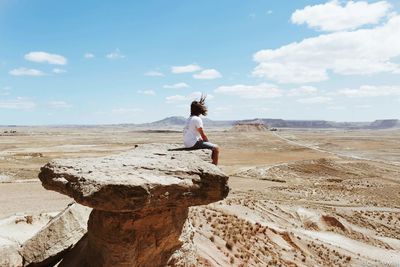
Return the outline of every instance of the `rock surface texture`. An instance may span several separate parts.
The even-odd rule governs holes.
[[[23,259],[20,254],[19,256],[18,249],[18,244],[14,243],[8,242],[8,240],[4,240],[0,237],[0,266],[3,267],[22,267],[23,265]]]
[[[35,267],[52,266],[59,261],[68,250],[84,236],[87,230],[87,222],[91,209],[76,203],[71,203],[66,209],[61,212],[54,218],[34,236],[23,243],[18,253],[24,258],[24,266]]]
[[[139,145],[131,151],[118,155],[101,158],[96,158],[61,160],[52,161],[43,167],[39,176],[45,189],[54,190],[72,197],[79,203],[93,208],[88,221],[88,233],[64,259],[59,266],[70,266],[78,264],[82,266],[165,266],[172,253],[182,245],[179,239],[190,206],[207,204],[218,201],[226,197],[229,191],[227,184],[228,178],[220,169],[204,160],[207,156],[204,151],[170,151],[177,146],[161,144]]]

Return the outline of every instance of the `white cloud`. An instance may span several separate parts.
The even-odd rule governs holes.
[[[134,115],[134,113],[140,112],[144,111],[142,109],[133,107],[123,107],[125,108],[120,108],[112,109],[112,111],[110,111],[114,114],[119,115],[131,114]]]
[[[273,10],[267,10],[266,13],[268,15],[272,14],[273,12]]]
[[[214,90],[215,93],[238,96],[244,98],[252,99],[265,98],[270,98],[279,97],[283,95],[283,91],[274,85],[265,83],[262,83],[258,85],[242,85],[242,84],[227,86],[221,86]]]
[[[0,96],[7,96],[11,94],[11,88],[12,87],[6,86],[2,88],[0,88]]]
[[[254,107],[253,110],[257,112],[267,112],[272,110],[271,108],[265,107]]]
[[[276,49],[261,50],[254,55],[254,60],[259,63],[253,71],[253,76],[264,77],[283,83],[302,83],[323,81],[329,79],[328,71],[344,75],[354,75],[373,74],[385,72],[400,73],[400,66],[394,60],[400,56],[400,16],[392,16],[385,25],[369,29],[362,29],[350,32],[338,32],[305,39],[300,42],[291,43]]]
[[[54,71],[52,72],[58,74],[65,73],[66,73],[66,70],[57,68],[55,68],[51,71]]]
[[[206,69],[198,73],[194,74],[193,77],[193,78],[198,79],[206,79],[208,80],[220,78],[222,77],[221,73],[215,69]]]
[[[153,90],[138,90],[137,92],[140,94],[153,96],[156,95],[155,91]]]
[[[323,96],[316,96],[318,97],[302,98],[297,100],[297,102],[305,104],[311,104],[326,103],[332,100],[332,98]]]
[[[39,70],[35,69],[30,69],[22,67],[23,68],[19,68],[11,70],[9,73],[10,74],[14,76],[44,76],[45,74],[45,73]]]
[[[95,57],[95,55],[91,53],[85,53],[84,56],[84,58],[89,59],[91,59]]]
[[[228,112],[232,110],[232,107],[230,106],[220,106],[222,107],[218,107],[214,108],[214,111],[219,112]]]
[[[355,107],[359,109],[367,109],[372,107],[372,105],[365,104],[363,105],[356,105]]]
[[[188,64],[190,65],[180,66],[172,66],[171,68],[171,72],[175,74],[186,73],[190,73],[198,71],[203,69],[198,65],[196,64]]]
[[[144,74],[145,76],[160,77],[164,77],[165,75],[163,73],[156,71],[149,71]]]
[[[62,109],[71,108],[72,106],[73,105],[66,103],[68,102],[62,101],[52,101],[47,104],[52,108],[58,109]]]
[[[187,84],[183,82],[179,83],[178,83],[170,85],[164,85],[163,88],[170,89],[180,89],[187,88],[191,87]]]
[[[174,103],[184,101],[186,100],[186,97],[182,95],[171,95],[173,96],[168,96],[165,98],[167,103]]]
[[[330,110],[344,110],[347,108],[343,106],[328,106],[327,109]]]
[[[125,55],[121,54],[120,50],[119,49],[115,49],[114,51],[106,55],[107,58],[112,60],[121,59],[125,58]]]
[[[369,97],[390,96],[399,96],[400,94],[400,86],[379,86],[363,85],[358,88],[354,89],[342,89],[337,91],[338,96],[339,95],[343,95],[349,97]]]
[[[30,100],[27,100],[23,98],[19,97],[17,99],[13,100],[4,100],[0,101],[0,108],[5,109],[19,109],[17,110],[33,109],[35,106],[36,108],[36,103]]]
[[[296,96],[305,95],[314,94],[318,92],[318,89],[312,86],[301,86],[301,87],[288,90],[287,95],[290,96]]]
[[[340,1],[335,0],[325,3],[312,6],[307,6],[303,9],[294,11],[291,17],[291,21],[296,24],[307,24],[309,27],[324,31],[332,31],[353,30],[364,25],[378,24],[383,17],[387,16],[392,6],[386,1],[381,1],[373,3],[369,3],[365,1],[356,1],[358,2],[351,1],[343,2],[343,7]]]
[[[63,65],[67,64],[67,60],[64,56],[56,54],[52,54],[45,52],[39,51],[37,52],[31,52],[25,55],[24,58],[29,61],[40,63],[45,63],[57,65]]]

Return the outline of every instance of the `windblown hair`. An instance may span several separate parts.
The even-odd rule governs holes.
[[[197,116],[202,115],[206,116],[208,111],[206,106],[205,103],[206,96],[202,95],[199,101],[193,101],[191,104],[191,116]]]

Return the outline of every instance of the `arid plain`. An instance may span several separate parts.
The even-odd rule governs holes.
[[[221,146],[220,168],[230,177],[231,192],[225,200],[206,206],[192,207],[182,235],[183,247],[174,254],[174,266],[400,266],[400,130],[350,130],[282,129],[275,132],[246,129],[237,131],[226,129],[216,129],[209,132],[209,138]],[[37,177],[41,166],[56,158],[73,158],[103,156],[132,149],[136,144],[149,143],[181,143],[182,133],[174,130],[164,131],[139,131],[135,128],[119,126],[111,127],[32,127],[0,128],[0,218],[3,222],[14,215],[33,215],[33,220],[42,220],[36,225],[43,225],[48,218],[38,215],[62,210],[71,200],[63,195],[43,189]],[[2,223],[0,227],[0,239],[9,239],[22,234],[9,232],[10,226]]]

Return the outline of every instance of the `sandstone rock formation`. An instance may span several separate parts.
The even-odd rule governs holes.
[[[251,122],[247,123],[238,123],[229,131],[238,132],[261,132],[266,131],[268,130],[267,126],[263,123],[257,122]]]
[[[3,240],[0,236],[0,266],[3,267],[22,267],[23,265],[23,260],[21,256],[18,252],[18,245],[19,244],[10,242],[7,240]]]
[[[61,212],[54,218],[35,235],[31,238],[22,244],[19,254],[24,258],[24,266],[34,267],[45,266],[52,266],[59,261],[68,250],[83,237],[87,230],[87,222],[91,209],[87,207],[74,203],[71,203],[66,209]]]
[[[54,190],[72,197],[79,203],[93,208],[88,223],[88,233],[63,261],[60,266],[139,266],[165,266],[172,253],[182,245],[179,239],[183,225],[187,217],[189,206],[206,204],[220,200],[226,197],[229,191],[227,184],[228,177],[215,166],[203,160],[205,152],[199,151],[170,151],[178,146],[171,145],[151,144],[137,146],[134,150],[117,155],[101,158],[73,159],[69,160],[55,160],[42,167],[39,177],[46,189]]]

